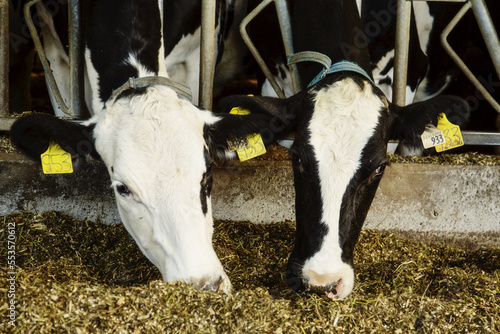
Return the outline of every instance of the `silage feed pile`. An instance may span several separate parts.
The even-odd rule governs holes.
[[[294,224],[290,223],[259,225],[243,222],[216,221],[214,246],[234,286],[232,295],[197,291],[185,284],[162,282],[159,272],[146,259],[121,225],[107,226],[87,221],[79,221],[55,212],[41,214],[22,213],[1,217],[0,245],[2,282],[0,298],[3,332],[24,333],[326,333],[487,333],[500,332],[500,249],[457,250],[447,246],[416,243],[370,230],[363,231],[355,253],[356,284],[352,294],[347,300],[330,300],[323,296],[293,294],[281,280],[293,240]],[[15,237],[15,328],[7,323],[10,271],[6,264],[8,241],[12,233]]]

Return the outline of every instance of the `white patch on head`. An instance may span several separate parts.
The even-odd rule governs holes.
[[[172,80],[183,83],[189,87],[190,87],[192,94],[192,104],[198,105],[199,93],[200,61],[200,56],[201,28],[199,28],[192,34],[183,36],[167,57],[165,58],[166,68]],[[215,32],[215,36],[219,36],[219,25],[217,25]],[[214,56],[217,60],[218,52],[217,48],[215,48]]]
[[[414,9],[414,13],[417,29],[420,46],[423,52],[427,55],[431,31],[434,23],[434,19],[430,12],[429,3],[416,1],[412,3]]]
[[[358,10],[359,15],[361,18],[362,4],[363,0],[356,0],[356,2]]]
[[[137,76],[138,78],[143,77],[154,76],[158,75],[156,73],[149,70],[144,66],[140,63],[135,54],[129,52],[129,56],[124,61],[126,64],[130,64],[132,67],[136,69],[138,73]]]
[[[444,85],[441,86],[439,90],[438,90],[432,94],[428,93],[429,88],[428,90],[429,81],[428,76],[424,77],[424,78],[419,85],[416,91],[415,97],[414,98],[414,102],[424,101],[435,97],[443,92],[453,80],[453,76],[451,75],[447,75],[445,81]]]
[[[392,88],[394,81],[394,67],[392,66],[388,72],[384,74],[380,74],[387,66],[390,62],[394,60],[394,48],[385,54],[379,61],[373,71],[374,82],[375,82],[378,88],[380,88],[389,101],[392,101],[393,90]],[[416,90],[412,90],[408,84],[406,87],[406,105],[413,103],[415,96]],[[385,81],[389,80],[390,84]]]
[[[212,246],[213,223],[209,198],[207,200],[208,212],[203,214],[200,197],[201,181],[206,168],[204,153],[206,145],[203,135],[204,125],[213,123],[219,119],[207,111],[201,111],[188,102],[178,98],[175,92],[164,86],[147,87],[147,93],[106,103],[106,111],[95,116],[88,123],[96,123],[95,131],[96,149],[106,165],[113,183],[119,211],[124,225],[147,257],[158,267],[166,281],[184,280],[192,283],[197,279],[206,278],[215,280],[220,276],[223,280],[223,289],[230,290],[230,283]],[[131,193],[128,197],[120,195],[115,187],[120,185],[126,185]]]
[[[100,100],[98,92],[99,92],[99,75],[92,63],[91,58],[91,52],[87,47],[84,54],[85,60],[85,70],[86,80],[91,88],[85,91],[86,97],[85,95],[86,102],[89,107],[91,115],[94,115],[101,111],[104,106],[104,102]]]
[[[293,83],[290,71],[285,66],[281,65],[277,65],[276,68],[278,71],[278,76],[274,76],[274,78],[283,92],[286,98],[290,97],[294,95],[293,87]],[[262,86],[261,93],[262,96],[279,97],[271,84],[267,78]],[[283,79],[281,74],[284,72],[285,76]]]
[[[329,277],[335,280],[341,279],[343,287],[340,298],[347,296],[351,292],[354,279],[353,270],[350,266],[342,262],[341,257],[342,252],[339,242],[339,226],[340,212],[343,196],[350,181],[360,166],[362,151],[372,136],[378,123],[380,113],[385,107],[383,100],[373,93],[371,85],[365,83],[362,90],[350,77],[336,82],[316,94],[314,112],[309,125],[310,142],[317,160],[323,207],[321,221],[328,226],[328,232],[324,237],[320,250],[304,263],[303,274],[306,279],[314,276],[323,277]]]

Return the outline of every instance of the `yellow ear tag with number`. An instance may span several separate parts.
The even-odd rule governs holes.
[[[266,153],[266,149],[260,134],[256,133],[247,136],[247,142],[228,142],[229,150],[237,152],[240,161],[245,161],[256,157],[262,155]],[[230,114],[241,115],[246,115],[250,114],[250,111],[239,107],[234,107],[230,112]]]
[[[461,134],[460,127],[451,123],[447,118],[445,114],[443,113],[438,115],[438,121],[437,128],[443,131],[443,135],[445,140],[445,142],[435,147],[436,151],[439,152],[462,146],[464,145],[463,138]]]
[[[58,144],[51,142],[48,148],[45,152],[41,154],[41,158],[42,166],[44,174],[54,174],[73,173],[73,167],[72,163],[71,154],[63,150]]]

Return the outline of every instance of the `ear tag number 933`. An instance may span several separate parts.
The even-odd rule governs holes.
[[[45,152],[41,154],[42,167],[44,174],[54,174],[73,173],[73,167],[72,163],[71,154],[63,150],[58,144],[51,142],[48,148]]]
[[[464,144],[460,129],[458,125],[455,125],[450,122],[449,121],[444,113],[440,113],[438,117],[438,123],[436,128],[432,124],[428,126],[424,132],[421,136],[424,148],[436,147],[436,152],[440,152],[461,146],[465,145]]]
[[[247,136],[246,141],[236,141],[228,142],[229,150],[237,152],[240,161],[245,161],[264,154],[266,153],[266,149],[260,134],[256,133]],[[246,115],[250,114],[250,111],[236,107],[230,111],[230,114],[241,115]]]

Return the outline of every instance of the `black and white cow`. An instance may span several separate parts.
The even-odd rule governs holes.
[[[443,92],[461,73],[459,69],[441,45],[440,36],[444,29],[464,4],[460,3],[440,2],[422,2],[412,2],[412,13],[409,45],[407,103],[426,100]],[[363,24],[364,39],[360,39],[370,50],[370,58],[375,82],[384,92],[388,98],[392,99],[392,91],[396,21],[396,0],[357,0]],[[456,26],[448,38],[449,42],[460,57],[465,59],[466,63],[478,61],[478,55],[479,51],[488,58],[487,50],[472,12],[470,10]],[[495,24],[499,28],[498,14],[500,13],[500,4],[496,1],[485,1]],[[481,61],[491,64],[491,60],[482,57]]]
[[[321,65],[314,63],[298,63],[302,83],[314,82],[297,94],[282,100],[270,97],[231,96],[221,101],[221,110],[229,110],[234,106],[240,106],[260,113],[266,111],[279,115],[286,122],[295,123],[296,135],[290,151],[292,158],[296,196],[296,229],[295,244],[287,265],[285,281],[294,290],[307,290],[325,293],[332,298],[346,298],[351,292],[354,284],[353,251],[369,208],[388,162],[386,156],[387,144],[390,139],[398,139],[412,146],[421,146],[420,135],[428,123],[437,123],[437,114],[444,112],[449,116],[456,115],[458,120],[464,120],[468,113],[467,103],[458,97],[444,96],[403,107],[394,106],[373,82],[369,73],[370,61],[367,49],[362,47],[354,48],[357,31],[363,31],[355,0],[316,0],[312,1],[290,0],[290,5],[295,52],[314,51],[327,55],[338,69],[324,75],[319,81],[312,81],[323,69]],[[289,73],[284,64],[279,62],[283,53],[272,54],[276,39],[266,40],[266,36],[261,34],[259,39],[255,40],[258,50],[265,50],[268,66],[277,69],[276,74],[285,84]],[[266,26],[266,35],[271,36],[270,27]],[[259,29],[260,24],[258,19],[253,24]]]
[[[413,1],[409,44],[408,75],[406,94],[406,103],[423,101],[441,94],[458,94],[466,98],[473,112],[464,129],[479,131],[498,131],[500,128],[495,126],[495,119],[500,117],[464,75],[443,48],[440,41],[441,33],[464,4],[460,3]],[[361,43],[368,46],[371,55],[370,59],[375,83],[379,86],[389,99],[392,99],[392,86],[394,70],[394,55],[397,6],[395,0],[357,0],[363,23],[365,38],[360,38]],[[470,10],[458,23],[448,37],[448,42],[479,79],[494,98],[500,100],[500,91],[497,76],[472,11]],[[500,28],[499,20],[500,6],[499,1],[485,1],[497,30]],[[404,155],[413,154],[421,154],[422,150],[412,150],[402,146],[399,151]],[[488,151],[485,147],[476,147],[475,150]]]
[[[158,2],[154,0],[96,0],[83,2],[85,68],[90,84],[94,116],[82,124],[70,122],[47,115],[37,114],[26,116],[16,121],[11,130],[12,142],[23,152],[38,162],[51,141],[57,143],[72,155],[73,161],[82,161],[90,157],[102,159],[108,170],[122,222],[148,259],[160,270],[165,281],[185,281],[200,289],[230,291],[231,284],[212,246],[213,221],[211,213],[210,194],[212,182],[211,163],[217,157],[234,157],[236,153],[228,151],[228,141],[238,140],[281,121],[267,111],[246,116],[218,115],[197,108],[187,100],[163,78],[168,77],[165,62],[165,40],[169,40],[169,48],[174,49],[185,42],[182,30],[167,38],[168,20],[162,29]],[[219,25],[225,15],[231,14],[232,1],[219,1]],[[277,139],[285,135],[289,128],[283,127],[275,134]],[[45,26],[50,29],[58,25],[57,16]],[[170,5],[183,5],[187,2],[177,2]],[[45,31],[44,38],[50,33]]]

